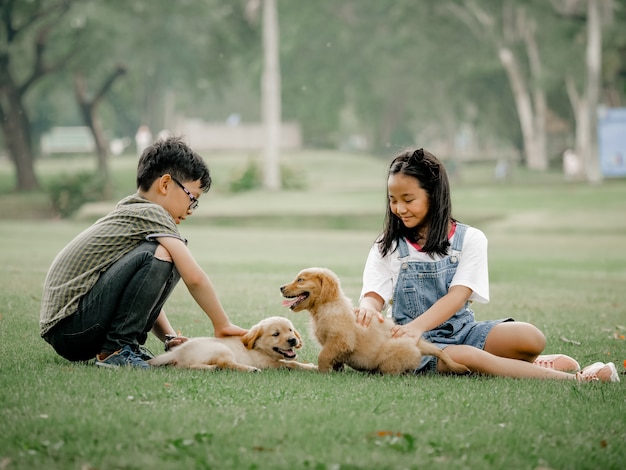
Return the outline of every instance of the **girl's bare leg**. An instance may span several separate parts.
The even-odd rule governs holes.
[[[568,373],[533,365],[525,360],[521,360],[498,356],[486,351],[467,345],[452,345],[445,348],[445,351],[450,355],[453,360],[468,367],[472,372],[487,375],[516,378],[554,379],[565,380],[577,380],[576,375]],[[438,361],[438,371],[444,373],[450,372],[442,361]]]
[[[524,361],[531,362],[544,350],[546,343],[546,339],[542,332],[533,325],[523,322],[505,322],[494,326],[488,335],[485,344],[484,350],[494,355],[506,358],[519,359]]]

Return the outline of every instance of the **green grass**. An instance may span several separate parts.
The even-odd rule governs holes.
[[[98,370],[91,365],[72,364],[58,357],[38,335],[38,316],[41,288],[47,268],[58,251],[108,205],[92,206],[91,213],[70,222],[21,216],[39,196],[10,194],[6,168],[0,165],[0,257],[3,266],[0,281],[0,469],[136,469],[227,468],[260,469],[535,468],[621,469],[626,459],[626,375],[620,384],[583,384],[477,377],[379,377],[350,372],[325,375],[296,371],[265,371],[260,374],[171,370]],[[493,184],[489,166],[465,166],[462,177],[453,187],[455,216],[482,228],[490,239],[491,303],[474,307],[479,320],[509,316],[538,325],[548,337],[548,352],[564,352],[584,363],[614,360],[621,372],[626,355],[626,250],[626,180],[609,181],[598,187],[562,183],[558,174],[540,175],[518,171],[510,185]],[[306,340],[300,359],[315,362],[318,347],[308,332],[308,314],[294,314],[282,308],[279,287],[304,266],[326,266],[337,272],[349,297],[358,298],[362,265],[380,224],[386,162],[370,158],[314,152],[298,155],[310,185],[306,192],[228,194],[222,183],[248,156],[209,156],[216,181],[215,190],[203,196],[199,212],[181,227],[195,256],[211,277],[233,322],[245,327],[266,316],[279,314],[291,318]],[[174,326],[188,336],[211,335],[212,326],[180,284],[166,305]],[[115,160],[116,197],[133,190],[133,166],[128,159]],[[61,170],[46,161],[44,179]],[[151,337],[147,346],[158,352],[162,346]]]

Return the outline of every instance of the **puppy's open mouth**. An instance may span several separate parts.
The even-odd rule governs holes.
[[[281,349],[277,347],[274,347],[273,350],[282,355],[287,359],[295,359],[297,355],[295,351],[291,348],[287,349]]]
[[[293,308],[299,304],[307,298],[308,298],[309,294],[308,292],[306,292],[294,297],[288,297],[284,300],[282,301],[282,305],[288,307],[293,310]]]

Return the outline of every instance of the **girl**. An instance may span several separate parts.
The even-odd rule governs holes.
[[[472,372],[497,376],[588,381],[617,382],[619,378],[614,363],[596,363],[578,372],[580,366],[573,358],[559,354],[540,357],[547,341],[541,331],[531,324],[506,319],[477,322],[469,305],[474,301],[485,303],[489,300],[487,257],[487,239],[480,230],[457,222],[452,216],[449,181],[443,164],[427,151],[419,150],[401,152],[390,165],[387,184],[388,204],[383,231],[370,251],[364,271],[361,298],[356,313],[358,322],[367,327],[374,317],[383,321],[382,309],[391,304],[393,320],[398,324],[392,331],[393,336],[423,337],[447,351],[454,360],[467,366]],[[425,356],[416,372],[437,371],[443,373],[450,372],[432,356]]]

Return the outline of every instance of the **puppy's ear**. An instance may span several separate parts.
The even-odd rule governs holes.
[[[295,347],[297,349],[302,348],[303,346],[303,342],[300,335],[298,331],[294,328],[293,330],[294,334],[298,340],[298,342]]]
[[[242,336],[241,340],[245,347],[250,350],[254,348],[256,342],[262,334],[263,330],[261,326],[256,325],[249,330],[246,334]]]
[[[339,295],[340,289],[339,281],[336,277],[329,273],[322,272],[318,275],[321,290],[320,291],[320,298],[319,300],[323,302],[337,299]]]

